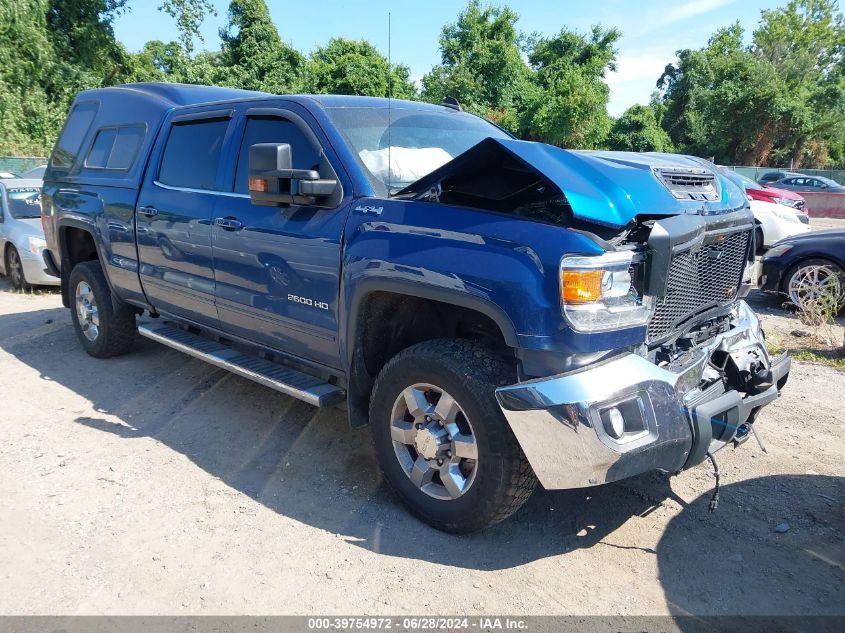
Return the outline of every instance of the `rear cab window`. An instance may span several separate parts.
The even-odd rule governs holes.
[[[225,137],[230,121],[230,117],[205,118],[175,122],[171,127],[162,155],[157,178],[158,183],[172,187],[214,191],[217,187],[217,174]]]
[[[133,165],[146,133],[146,126],[142,124],[102,128],[97,133],[85,161],[85,168],[90,169],[100,169],[126,171]]]

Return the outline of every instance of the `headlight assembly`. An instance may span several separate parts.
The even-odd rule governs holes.
[[[793,248],[793,245],[789,244],[782,244],[774,246],[767,251],[763,257],[764,260],[773,258],[778,257],[783,255]]]
[[[646,325],[654,308],[649,297],[642,297],[635,289],[631,273],[632,267],[641,261],[641,256],[633,251],[618,251],[595,256],[566,256],[561,260],[560,281],[562,312],[572,326],[579,331],[602,331]]]
[[[40,255],[42,251],[47,247],[46,242],[43,238],[32,236],[28,237],[28,250],[32,253],[36,255]]]

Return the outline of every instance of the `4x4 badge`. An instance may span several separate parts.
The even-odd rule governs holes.
[[[383,207],[380,206],[378,207],[370,205],[358,205],[353,211],[364,213],[364,214],[371,213],[375,215],[381,215],[383,212]]]

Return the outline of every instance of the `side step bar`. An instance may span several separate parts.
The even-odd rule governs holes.
[[[137,330],[141,335],[226,370],[318,407],[330,406],[339,403],[345,399],[345,393],[343,389],[317,378],[288,367],[271,362],[252,355],[242,353],[223,344],[191,333],[166,323],[142,324]]]

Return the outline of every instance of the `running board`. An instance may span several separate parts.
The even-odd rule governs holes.
[[[288,367],[251,355],[242,353],[223,344],[191,333],[166,323],[146,324],[139,326],[138,331],[141,335],[216,366],[318,407],[330,406],[342,402],[345,398],[345,392],[337,386],[327,383],[320,379]]]

